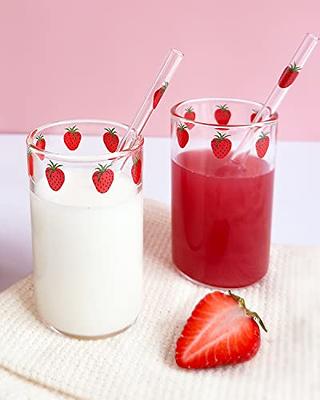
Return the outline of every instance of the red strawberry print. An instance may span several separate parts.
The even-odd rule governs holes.
[[[252,123],[254,120],[256,116],[258,111],[256,110],[252,110],[252,114],[250,116],[250,122]]]
[[[268,149],[270,142],[270,138],[265,133],[261,133],[255,145],[258,157],[263,158],[265,155]]]
[[[46,142],[44,136],[41,134],[36,136],[36,145],[35,145],[37,149],[41,150],[45,150],[46,144]],[[40,154],[38,154],[38,157],[42,160],[44,159],[44,155]]]
[[[213,137],[215,138],[211,141],[211,145],[213,153],[217,158],[222,159],[227,156],[230,151],[232,146],[232,142],[228,139],[226,138],[230,136],[231,135],[223,134],[222,133],[217,131],[217,134]]]
[[[250,116],[250,122],[253,123],[254,119],[255,119],[258,112],[257,110],[252,110],[252,114]],[[262,117],[261,116],[257,122],[261,122],[262,121]]]
[[[132,180],[133,178],[134,183],[138,185],[141,183],[142,169],[142,164],[141,159],[137,158],[135,158],[131,170]]]
[[[116,128],[105,128],[106,131],[103,136],[103,140],[106,147],[111,153],[113,153],[117,150],[119,142],[119,138],[115,129]]]
[[[107,165],[98,164],[98,166],[92,176],[92,179],[95,186],[98,192],[102,193],[106,193],[110,188],[113,182],[114,178],[114,172],[110,169],[109,168],[111,164]]]
[[[196,117],[196,115],[194,111],[193,107],[189,106],[185,111],[184,118],[190,120],[194,121]],[[185,122],[185,124],[188,128],[189,130],[193,128],[195,125],[192,123]]]
[[[29,176],[32,177],[33,177],[34,173],[34,168],[33,155],[30,149],[28,149],[27,156],[28,173]]]
[[[189,134],[187,130],[187,126],[183,124],[179,123],[177,129],[176,133],[179,146],[182,148],[184,148],[187,144],[189,140]]]
[[[231,117],[231,113],[226,103],[223,105],[219,105],[218,104],[217,109],[214,114],[216,120],[218,124],[223,125],[227,125]]]
[[[31,138],[33,139],[37,132],[37,129],[36,129],[33,131],[32,132],[30,135]]]
[[[168,86],[168,82],[164,82],[162,86],[158,89],[155,92],[153,98],[153,108],[154,110],[157,106],[164,93]]]
[[[247,361],[254,357],[259,350],[261,341],[259,324],[266,331],[264,324],[258,314],[247,309],[243,298],[235,295],[229,291],[228,294],[217,291],[205,296],[196,306],[186,324],[177,342],[175,355],[176,363],[183,368],[192,368],[196,369],[205,368],[210,368],[232,364],[235,364]]]
[[[78,129],[76,125],[73,126],[68,128],[66,128],[66,132],[64,135],[64,142],[66,146],[67,146],[69,150],[73,151],[77,149],[80,143],[81,139],[81,134]]]
[[[64,172],[59,168],[63,166],[57,163],[56,164],[51,161],[51,159],[45,172],[48,183],[52,190],[57,191],[61,188],[65,180],[65,177]]]
[[[279,80],[278,84],[280,88],[286,88],[290,86],[294,82],[298,75],[300,70],[301,70],[301,67],[297,66],[295,62],[292,64],[291,64],[285,68]]]

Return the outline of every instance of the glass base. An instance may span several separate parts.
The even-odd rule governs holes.
[[[124,332],[134,325],[137,319],[135,319],[134,322],[125,327],[120,330],[103,335],[93,336],[87,336],[72,334],[60,330],[49,324],[44,321],[41,321],[44,325],[52,331],[58,334],[69,338],[81,340],[99,340],[104,339],[111,338],[120,334]]]
[[[230,289],[239,288],[243,288],[248,287],[257,283],[261,281],[267,273],[267,272],[263,275],[257,280],[251,283],[245,285],[235,286],[216,286],[204,283],[200,281],[198,281],[190,277],[190,276],[183,272],[173,263],[175,269],[181,276],[194,284],[211,289],[219,289],[223,290]]]

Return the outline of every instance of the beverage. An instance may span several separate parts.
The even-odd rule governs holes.
[[[31,192],[31,205],[33,248],[34,282],[37,308],[41,318],[48,325],[63,333],[71,335],[87,337],[98,337],[121,331],[131,325],[137,317],[141,303],[142,289],[143,245],[143,205],[141,188],[137,192],[137,187],[129,176],[121,172],[116,172],[112,186],[107,193],[98,193],[93,184],[90,169],[68,169],[65,185],[57,192],[51,190],[45,177],[40,179]]]
[[[249,156],[242,170],[234,163],[218,159],[213,156],[211,149],[202,149],[180,152],[172,161],[172,247],[173,261],[180,271],[188,277],[194,280],[211,286],[230,287],[238,287],[248,285],[262,278],[267,271],[269,258],[274,171],[273,167],[266,161],[254,156]]]

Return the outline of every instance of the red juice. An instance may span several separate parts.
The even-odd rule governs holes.
[[[172,163],[172,249],[173,261],[180,271],[192,279],[207,285],[223,287],[239,287],[251,284],[262,278],[267,271],[269,260],[274,170],[267,162],[257,157],[249,156],[243,169],[230,161],[219,160],[214,157],[211,150],[196,150],[180,153]]]

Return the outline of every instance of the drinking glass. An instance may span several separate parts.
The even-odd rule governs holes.
[[[141,305],[142,289],[143,239],[142,160],[143,141],[138,142],[131,150],[117,151],[118,142],[128,129],[127,125],[115,121],[99,120],[69,120],[44,125],[30,133],[27,138],[27,155],[30,190],[33,254],[33,277],[37,310],[40,318],[47,326],[63,334],[81,338],[99,338],[115,334],[129,327],[136,319]]]
[[[261,279],[267,272],[269,260],[276,139],[278,115],[274,114],[259,123],[251,124],[256,112],[261,108],[262,104],[246,100],[223,98],[203,98],[184,101],[174,106],[171,111],[172,165],[172,255],[174,264],[183,275],[193,281],[212,287],[228,288],[247,286]],[[229,158],[251,127],[256,138],[255,144],[247,156],[234,160]]]

